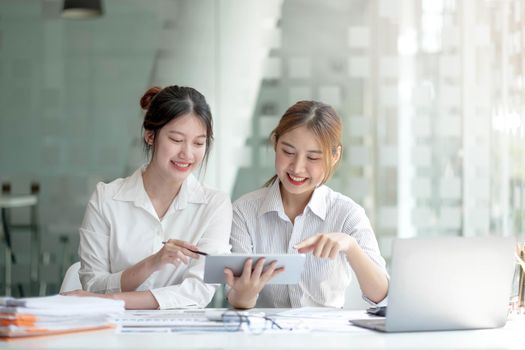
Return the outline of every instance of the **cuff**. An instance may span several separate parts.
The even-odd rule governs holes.
[[[150,291],[157,301],[159,305],[159,309],[187,308],[204,308],[209,302],[213,296],[215,290],[214,290],[209,299],[205,301],[203,296],[200,296],[196,293],[190,298],[183,295],[177,289],[172,286],[158,288],[154,289],[150,289]],[[208,285],[211,287],[215,287],[217,285]]]
[[[388,297],[387,295],[384,299],[377,303],[374,302],[369,299],[364,295],[362,295],[362,297],[366,302],[372,306],[376,307],[387,306],[388,302]]]

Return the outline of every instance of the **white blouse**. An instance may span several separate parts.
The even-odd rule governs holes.
[[[79,274],[84,290],[101,293],[113,293],[121,291],[121,274],[126,269],[160,250],[163,242],[169,239],[176,239],[186,241],[198,246],[200,250],[212,254],[224,254],[230,251],[229,239],[231,227],[232,211],[230,199],[226,194],[203,187],[193,175],[188,176],[164,217],[160,220],[144,188],[142,176],[143,169],[139,169],[133,174],[125,179],[119,178],[108,184],[99,183],[88,204],[80,232],[79,254],[81,262]],[[203,283],[204,260],[201,256],[199,259],[191,259],[188,265],[182,263],[178,266],[168,264],[145,280],[137,289],[139,291],[150,290],[162,309],[188,307],[205,307],[211,300],[218,286]]]
[[[363,208],[347,197],[323,185],[315,190],[303,213],[297,216],[294,225],[284,212],[279,186],[278,178],[270,187],[263,188],[240,197],[233,205],[233,219],[231,241],[233,253],[255,253],[298,254],[292,246],[317,233],[344,232],[355,238],[361,248],[386,274],[385,261],[380,254],[376,238]],[[344,307],[345,291],[350,282],[351,272],[345,253],[341,252],[335,260],[317,258],[310,254],[306,255],[305,267],[299,285],[266,285],[260,293],[257,302],[257,307],[292,307],[315,306]],[[363,296],[369,303],[373,303]]]

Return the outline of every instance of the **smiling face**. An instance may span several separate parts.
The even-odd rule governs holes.
[[[281,191],[287,191],[283,195],[289,194],[296,195],[310,195],[314,190],[318,186],[322,183],[325,178],[326,173],[324,155],[323,149],[315,134],[305,126],[295,128],[279,137],[275,146],[276,157],[275,162],[276,173],[282,185]],[[338,160],[334,156],[333,165]]]
[[[342,151],[341,138],[342,122],[336,111],[330,106],[321,102],[313,101],[299,101],[288,108],[271,134],[271,139],[276,153],[275,164],[276,176],[280,181],[280,189],[284,206],[295,212],[303,205],[303,209],[316,187],[326,182],[333,174],[335,166],[341,157]],[[267,182],[266,186],[271,185],[275,179],[275,176]]]
[[[149,165],[157,170],[164,178],[177,182],[182,183],[189,174],[193,170],[200,165],[204,157],[206,149],[206,128],[203,122],[194,114],[186,114],[180,117],[175,118],[161,128],[155,137],[152,131],[145,131],[145,139],[147,143],[154,146],[153,157]]]

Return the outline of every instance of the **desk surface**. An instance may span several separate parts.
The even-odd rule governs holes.
[[[242,332],[198,333],[117,334],[114,330],[57,336],[15,341],[8,343],[0,343],[0,348],[13,349],[164,349],[216,349],[225,348],[232,349],[261,348],[286,349],[424,349],[525,349],[525,340],[523,336],[525,328],[525,317],[516,317],[508,322],[504,328],[485,330],[435,332],[401,333],[385,334],[358,328],[352,326],[345,332],[267,333],[257,335]]]

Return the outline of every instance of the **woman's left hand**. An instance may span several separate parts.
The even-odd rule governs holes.
[[[331,259],[335,259],[340,251],[348,253],[355,242],[355,239],[347,234],[343,233],[320,233],[306,239],[294,246],[298,251],[300,253],[307,253],[312,252],[313,255],[320,258]]]

